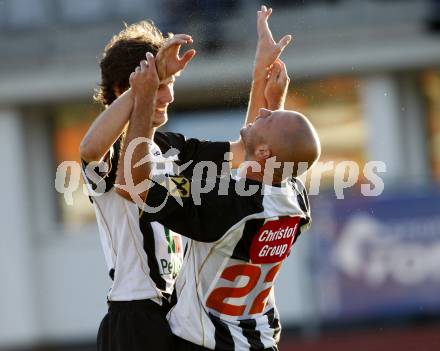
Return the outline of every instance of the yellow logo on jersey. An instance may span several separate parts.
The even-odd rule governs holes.
[[[171,196],[176,197],[189,197],[190,195],[190,181],[186,178],[182,176],[174,176],[167,178],[167,187]]]

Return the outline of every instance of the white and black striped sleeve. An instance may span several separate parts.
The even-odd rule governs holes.
[[[81,165],[83,173],[85,180],[94,192],[96,192],[98,188],[102,192],[107,192],[111,190],[114,186],[116,179],[116,175],[120,151],[121,140],[119,138],[112,146],[101,161],[96,163],[96,166],[92,167],[91,168],[90,164],[83,160],[81,160]]]

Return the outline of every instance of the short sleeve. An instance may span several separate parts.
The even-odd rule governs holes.
[[[112,146],[104,157],[102,161],[97,162],[92,165],[83,160],[81,162],[83,176],[86,182],[93,192],[104,193],[110,191],[114,186],[116,179],[116,175],[120,151],[120,146],[121,142],[119,138]]]
[[[155,141],[164,153],[173,148],[179,152],[178,157],[178,163],[181,165],[190,162],[191,166],[187,168],[186,175],[188,175],[190,170],[192,170],[197,163],[204,161],[209,161],[214,162],[218,170],[217,174],[219,174],[225,161],[225,154],[230,152],[230,142],[216,142],[201,140],[193,138],[186,139],[182,134],[168,132],[164,133],[156,132]]]

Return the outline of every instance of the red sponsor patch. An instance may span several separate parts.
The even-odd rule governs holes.
[[[290,251],[294,240],[297,234],[299,225],[300,217],[284,217],[277,220],[269,221],[262,226],[256,236],[254,236],[250,251],[250,256],[252,263],[262,264],[279,262],[286,258]]]

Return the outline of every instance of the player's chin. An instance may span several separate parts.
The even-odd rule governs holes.
[[[159,127],[165,124],[168,120],[168,116],[166,112],[158,111],[156,111],[153,121],[153,127]]]

